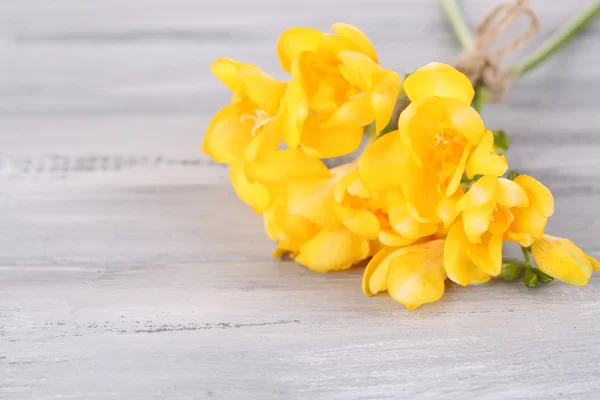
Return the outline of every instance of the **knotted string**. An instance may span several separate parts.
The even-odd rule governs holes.
[[[503,58],[510,53],[520,49],[530,41],[539,28],[539,19],[535,12],[530,8],[527,0],[517,0],[514,4],[509,3],[499,4],[486,15],[476,28],[474,42],[472,48],[463,52],[454,64],[455,68],[467,75],[474,85],[481,84],[490,91],[494,103],[502,99],[511,80],[509,76],[502,70],[501,65]],[[498,41],[521,16],[527,16],[530,20],[529,28],[521,35],[498,48],[492,49],[493,44]]]
[[[508,54],[521,48],[530,41],[539,28],[539,19],[535,12],[530,8],[527,0],[516,0],[516,3],[506,3],[500,4],[486,14],[476,28],[475,37],[472,48],[464,51],[454,64],[455,68],[468,76],[473,85],[482,84],[490,91],[493,103],[501,100],[512,80],[501,68],[502,59]],[[529,17],[530,21],[530,26],[523,34],[497,49],[491,49],[492,46],[516,21],[522,15]],[[392,116],[393,129],[397,129],[398,119],[402,111],[411,103],[405,96],[398,100]]]

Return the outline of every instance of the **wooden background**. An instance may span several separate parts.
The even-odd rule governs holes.
[[[359,398],[496,399],[597,399],[600,382],[600,280],[597,276],[586,289],[555,283],[529,291],[520,283],[494,282],[483,287],[460,288],[450,284],[443,300],[410,313],[385,295],[367,299],[360,291],[361,268],[321,276],[295,264],[271,260],[272,243],[265,236],[260,218],[239,202],[228,185],[226,168],[215,165],[198,148],[211,115],[229,99],[229,93],[210,75],[209,61],[224,55],[259,64],[280,78],[274,43],[285,27],[308,25],[324,29],[338,20],[358,25],[372,38],[384,65],[402,72],[432,61],[452,61],[458,50],[436,0],[312,0],[293,1],[271,0],[120,0],[3,1],[0,5],[0,397],[8,399],[105,399],[294,398],[317,399]],[[483,112],[489,127],[506,129],[512,136],[511,166],[543,180],[556,195],[556,211],[547,232],[569,237],[592,255],[600,256],[600,157],[600,23],[596,23],[559,55],[515,84],[506,104],[491,106]],[[533,1],[543,23],[535,43],[539,43],[590,0],[553,1]],[[473,25],[496,0],[464,0],[468,20]]]

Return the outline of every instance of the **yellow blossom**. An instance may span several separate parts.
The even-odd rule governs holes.
[[[493,133],[486,129],[479,115],[470,105],[474,93],[472,85],[466,76],[447,64],[431,63],[419,69],[404,81],[404,91],[412,103],[400,114],[398,131],[391,132],[376,141],[366,149],[360,160],[360,175],[366,187],[372,191],[383,191],[399,186],[405,197],[410,214],[419,222],[425,223],[450,222],[441,220],[440,206],[447,212],[445,200],[454,197],[459,189],[461,178],[465,172],[470,176],[480,174],[500,176],[507,170],[506,159],[493,151]]]
[[[444,240],[439,239],[399,248],[389,247],[380,250],[369,262],[363,276],[363,290],[366,295],[370,296],[382,291],[388,291],[391,297],[404,305],[410,310],[414,309],[424,304],[434,302],[440,299],[444,295],[446,275],[443,262]]]
[[[450,279],[459,284],[481,283],[482,273],[488,277],[500,274],[502,263],[502,246],[504,240],[521,242],[522,246],[529,246],[533,240],[542,237],[548,217],[553,214],[553,200],[550,191],[538,181],[526,175],[520,175],[513,181],[493,176],[484,176],[475,182],[456,204],[456,210],[459,214],[459,219],[452,225],[447,236],[444,255],[446,271]]]
[[[317,272],[326,272],[345,269],[367,258],[380,248],[376,240],[377,234],[368,218],[361,219],[368,211],[349,207],[347,202],[342,201],[343,205],[336,202],[334,196],[335,186],[357,167],[351,164],[324,171],[314,167],[321,161],[313,158],[303,159],[292,172],[288,170],[293,162],[287,154],[303,154],[302,149],[288,149],[266,155],[260,158],[248,168],[249,176],[264,184],[278,198],[264,214],[266,230],[270,237],[279,243],[274,256],[287,253],[299,263]],[[354,184],[346,188],[353,193],[357,191]],[[349,216],[343,212],[358,213],[353,216]],[[263,162],[266,157],[270,162]]]
[[[202,145],[202,150],[218,163],[230,164],[230,175],[233,186],[238,196],[258,213],[264,212],[273,201],[273,197],[264,185],[247,178],[245,166],[260,156],[277,150],[281,137],[281,127],[278,115],[281,99],[285,91],[286,85],[263,72],[256,66],[242,63],[226,58],[222,58],[215,61],[212,65],[213,72],[233,93],[231,104],[224,107],[215,114],[207,130]]]
[[[555,237],[544,234],[542,238],[536,239],[531,246],[533,256],[538,267],[541,271],[554,278],[576,286],[583,286],[587,285],[593,270],[600,271],[600,265],[597,260],[586,254],[571,241],[567,239]]]
[[[361,31],[351,25],[333,24],[334,34],[326,33],[310,28],[295,28],[285,31],[278,40],[277,48],[282,68],[292,75],[282,102],[282,124],[283,138],[289,148],[301,146],[309,155],[320,158],[333,157],[351,153],[358,148],[362,140],[364,127],[374,121],[378,133],[388,124],[401,88],[401,81],[398,73],[380,67],[373,45]]]

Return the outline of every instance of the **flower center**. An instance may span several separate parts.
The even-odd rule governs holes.
[[[255,114],[243,114],[240,119],[242,123],[246,124],[247,123],[252,123],[252,129],[251,133],[253,137],[258,134],[258,130],[267,124],[276,117],[271,116],[265,111],[261,109],[256,109]]]
[[[454,175],[462,157],[464,150],[468,143],[466,138],[456,134],[452,130],[442,129],[429,139],[430,141],[426,148],[426,156],[429,166],[433,167],[442,181],[448,183]]]

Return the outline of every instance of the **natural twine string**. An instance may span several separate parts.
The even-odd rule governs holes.
[[[502,99],[511,80],[509,76],[501,68],[502,61],[505,56],[521,48],[531,40],[539,28],[539,19],[535,12],[530,8],[527,0],[517,0],[514,4],[509,3],[499,4],[486,15],[476,28],[474,42],[472,48],[463,52],[455,62],[455,68],[467,75],[474,85],[481,84],[490,91],[493,103]],[[492,49],[493,44],[498,41],[521,16],[527,16],[530,20],[530,25],[524,33],[499,48]]]
[[[492,102],[497,102],[501,100],[511,82],[511,78],[501,67],[502,59],[508,54],[521,48],[530,41],[539,28],[539,19],[535,12],[529,7],[528,0],[516,0],[515,3],[504,3],[498,5],[487,13],[476,28],[474,41],[472,48],[464,51],[454,63],[455,68],[468,76],[474,86],[482,84],[490,93]],[[527,16],[530,20],[529,28],[521,35],[495,50],[491,48],[498,40],[521,16]],[[402,111],[410,104],[410,100],[404,97],[396,105],[392,118],[394,129],[397,129],[397,122]]]

